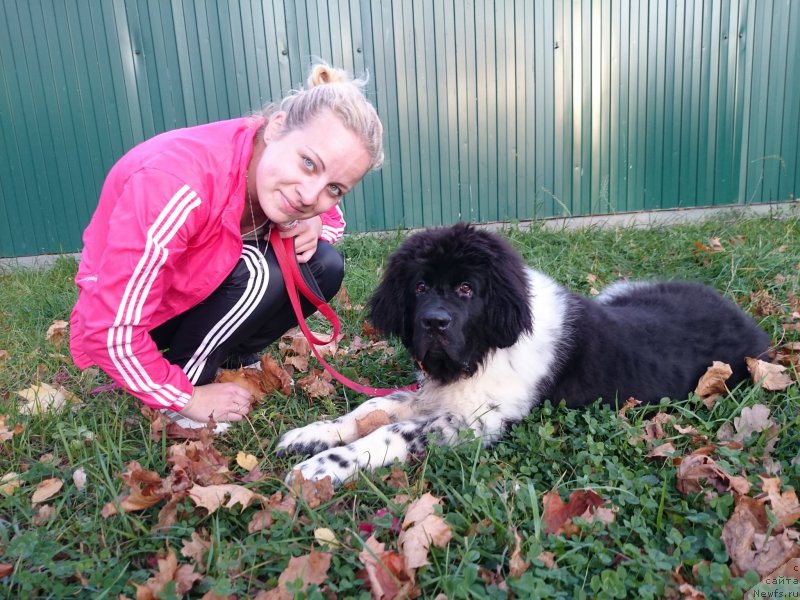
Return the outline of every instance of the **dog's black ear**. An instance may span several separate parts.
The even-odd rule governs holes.
[[[381,281],[369,301],[369,318],[374,327],[383,334],[399,337],[406,346],[410,345],[411,334],[410,329],[411,323],[408,279],[413,268],[409,263],[410,255],[402,246],[389,259]]]
[[[518,253],[506,242],[492,235],[494,241],[489,246],[493,256],[490,263],[488,287],[485,300],[487,304],[485,327],[485,334],[493,347],[504,348],[513,345],[523,333],[531,332],[533,326],[530,302],[530,292],[524,264]]]

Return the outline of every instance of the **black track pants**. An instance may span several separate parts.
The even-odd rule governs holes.
[[[243,355],[263,350],[297,323],[274,252],[270,246],[265,252],[258,250],[254,244],[246,243],[240,260],[225,281],[203,302],[149,332],[169,362],[182,367],[193,384],[202,385],[212,382],[218,369],[230,355]],[[326,300],[330,300],[340,288],[344,273],[344,261],[342,255],[329,243],[320,241],[312,259],[301,266],[301,273],[311,289],[321,293]],[[302,300],[303,313],[307,317],[316,310],[310,302]]]

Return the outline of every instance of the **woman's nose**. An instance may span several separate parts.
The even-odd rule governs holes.
[[[298,194],[300,200],[304,206],[312,206],[317,203],[318,199],[324,188],[325,184],[319,180],[308,180],[300,183],[298,187]]]

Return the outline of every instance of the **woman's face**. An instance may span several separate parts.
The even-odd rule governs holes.
[[[273,116],[267,124],[264,131],[265,147],[255,166],[256,193],[258,203],[267,217],[276,224],[286,224],[296,220],[309,218],[326,212],[339,202],[365,175],[370,165],[370,158],[365,146],[358,136],[343,125],[338,118],[328,111],[323,111],[301,128],[287,132],[283,131],[284,116],[281,112]]]

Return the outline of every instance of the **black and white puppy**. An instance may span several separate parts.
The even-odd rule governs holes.
[[[594,300],[570,292],[546,275],[526,267],[518,253],[498,235],[464,224],[412,234],[390,257],[381,282],[370,302],[372,324],[384,334],[398,336],[411,353],[421,372],[419,390],[370,399],[345,416],[288,431],[278,443],[279,452],[315,455],[296,466],[307,480],[331,477],[335,485],[355,476],[359,469],[374,469],[423,451],[430,438],[441,444],[453,443],[461,431],[470,428],[488,445],[498,440],[509,427],[521,421],[544,398],[578,408],[601,398],[611,403],[633,397],[644,402],[656,402],[663,397],[685,399],[714,360],[728,363],[734,371],[727,383],[731,388],[747,376],[745,358],[765,355],[771,342],[768,335],[740,308],[707,286],[686,282],[620,282],[610,286]],[[381,409],[392,422],[359,439],[357,421]]]

